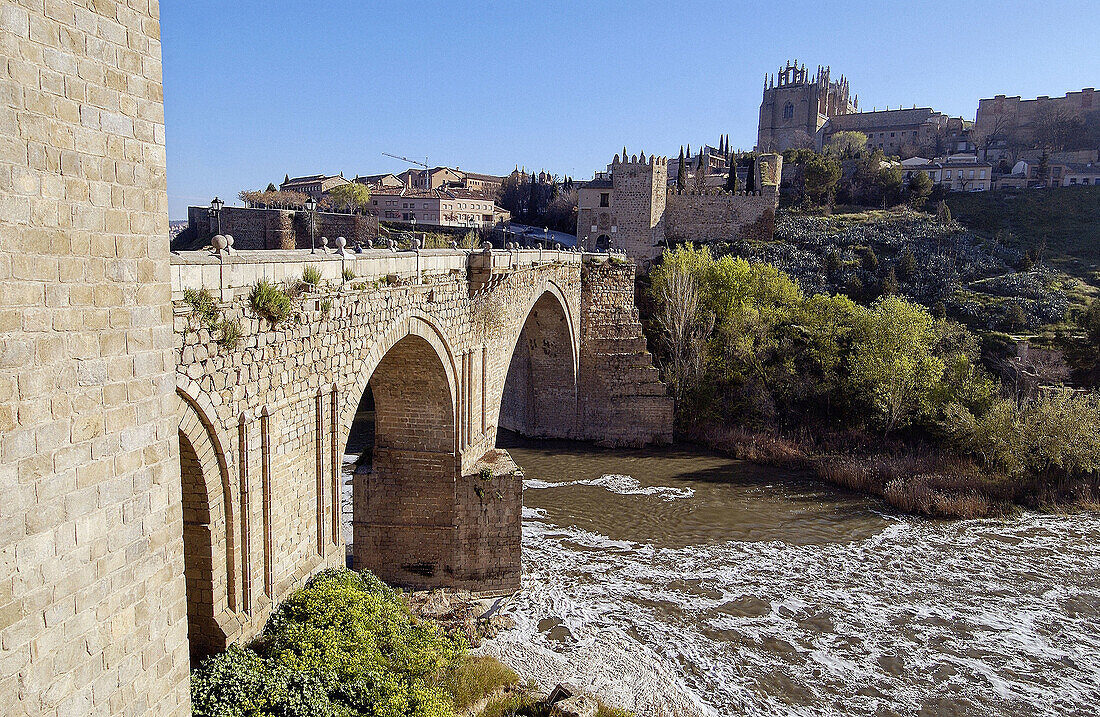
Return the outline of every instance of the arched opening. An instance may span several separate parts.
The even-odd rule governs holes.
[[[385,354],[372,373],[347,440],[345,455],[357,447],[370,451],[369,465],[362,461],[353,479],[351,510],[353,567],[370,570],[392,585],[419,589],[444,585],[454,572],[455,546],[455,486],[458,468],[455,446],[454,395],[450,376],[435,346],[423,337],[411,333],[395,343]],[[373,438],[366,436],[373,426]]]
[[[226,648],[226,634],[218,623],[217,616],[226,608],[225,571],[214,564],[220,550],[224,556],[225,544],[224,525],[218,527],[217,512],[222,509],[220,498],[213,500],[207,487],[202,458],[208,447],[197,449],[188,436],[180,429],[179,440],[183,502],[183,533],[188,635],[192,664],[211,653]]]
[[[548,290],[536,301],[526,319],[513,351],[504,387],[498,423],[499,427],[530,437],[569,437],[575,434],[577,386],[572,334],[568,317],[559,298]]]
[[[600,252],[608,252],[610,247],[611,239],[609,235],[605,234],[602,234],[597,237],[596,242],[595,251]]]

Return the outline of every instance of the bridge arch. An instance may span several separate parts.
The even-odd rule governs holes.
[[[506,365],[507,371],[499,401],[498,426],[529,436],[540,437],[569,437],[575,435],[579,360],[579,336],[572,311],[564,293],[558,285],[548,280],[534,291],[510,344]]]
[[[457,386],[453,355],[443,334],[426,318],[414,315],[403,320],[371,349],[357,375],[356,381],[341,410],[340,439],[347,446],[355,410],[368,388],[374,400],[374,440],[370,471],[358,471],[353,479],[352,502],[353,562],[356,569],[368,569],[394,585],[422,588],[445,584],[455,571],[457,522],[455,492],[460,460],[457,449],[456,410]]]
[[[238,610],[237,579],[237,554],[231,478],[231,455],[211,416],[217,415],[213,406],[195,383],[183,378],[177,385],[179,425],[178,432],[181,471],[185,578],[187,602],[188,636],[192,657],[199,657],[224,648],[240,630],[233,615]]]

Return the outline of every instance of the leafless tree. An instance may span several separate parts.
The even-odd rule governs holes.
[[[666,346],[668,357],[665,367],[666,377],[672,386],[674,399],[679,403],[687,389],[695,383],[702,372],[703,342],[713,328],[713,316],[699,317],[699,292],[696,280],[687,267],[680,265],[669,267],[658,292],[656,317],[662,340]]]

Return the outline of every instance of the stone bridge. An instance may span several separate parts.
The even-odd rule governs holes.
[[[615,445],[670,441],[673,409],[647,353],[634,303],[634,265],[608,255],[552,251],[370,250],[344,256],[293,251],[242,251],[220,257],[206,252],[175,253],[170,260],[176,337],[188,624],[193,652],[203,653],[258,631],[274,603],[319,567],[344,564],[346,547],[342,527],[343,467],[349,444],[373,446],[369,469],[356,471],[351,499],[353,564],[397,585],[414,588],[452,586],[498,594],[519,588],[522,474],[505,451],[495,447],[498,427],[529,436],[584,439]],[[277,324],[256,314],[250,302],[250,291],[261,278],[284,287],[301,287],[306,268],[316,269],[322,281],[294,297],[290,316]],[[217,315],[204,318],[184,296],[187,290],[207,289],[217,300]],[[214,321],[237,322],[241,336],[234,342]]]

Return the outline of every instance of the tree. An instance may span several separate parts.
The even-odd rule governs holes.
[[[881,291],[884,296],[893,296],[898,294],[899,286],[895,270],[892,266],[888,271],[882,282]]]
[[[668,358],[664,363],[664,374],[672,389],[674,400],[679,404],[686,392],[694,387],[702,371],[704,341],[713,326],[713,318],[701,317],[700,312],[699,275],[710,256],[708,251],[680,247],[665,254],[660,265],[653,272],[651,291],[656,302],[655,317]]]
[[[701,194],[706,192],[707,186],[707,169],[703,152],[699,151],[698,161],[694,177],[693,186],[694,191]]]
[[[274,184],[273,183],[269,183],[264,191],[269,193],[278,191]]]
[[[917,264],[915,255],[911,247],[907,246],[898,257],[896,268],[896,275],[902,280],[908,282],[912,281],[916,273]]]
[[[945,362],[931,353],[935,338],[935,322],[923,308],[894,296],[885,296],[876,302],[868,313],[853,342],[850,371],[853,383],[860,393],[860,398],[868,404],[886,434],[908,423],[914,417],[929,407],[932,392],[944,372]]]
[[[539,215],[539,210],[537,175],[533,172],[531,176],[531,181],[525,215],[527,220],[530,221]],[[625,155],[625,146],[624,153]]]
[[[1084,317],[1083,326],[1089,338],[1093,345],[1100,349],[1100,299],[1094,299],[1091,303]]]
[[[327,192],[328,202],[333,208],[346,209],[351,213],[359,211],[364,211],[369,207],[370,193],[369,188],[362,184],[355,182],[350,182],[333,188]]]
[[[755,156],[749,157],[747,168],[746,185],[745,190],[750,193],[756,192],[756,160]]]
[[[681,145],[677,169],[676,184],[676,188],[681,191],[685,189],[686,185],[686,173],[684,149]]]
[[[736,157],[730,157],[728,174],[725,186],[725,189],[731,192],[736,193],[738,189],[737,162]]]
[[[877,271],[879,266],[879,262],[876,254],[872,247],[868,247],[862,252],[861,265],[864,270],[872,273]]]
[[[1037,173],[1039,182],[1045,187],[1049,182],[1050,174],[1050,164],[1048,152],[1045,148],[1042,153],[1038,164]]]
[[[946,225],[952,223],[952,215],[950,209],[945,200],[941,200],[937,206],[936,218],[939,224]]]
[[[831,136],[824,152],[840,159],[846,159],[856,157],[866,149],[868,142],[868,138],[866,134],[856,131],[840,131]]]
[[[932,191],[934,184],[930,177],[924,171],[918,171],[911,176],[908,185],[908,200],[910,205],[915,208],[920,208],[926,202]]]
[[[822,206],[831,206],[835,193],[835,188],[841,176],[841,166],[833,157],[815,154],[803,164],[805,180],[806,194],[812,203]]]
[[[903,185],[903,176],[900,167],[894,164],[884,166],[880,166],[875,176],[875,185],[881,191],[884,201],[892,205],[896,204],[900,201],[901,189]]]

